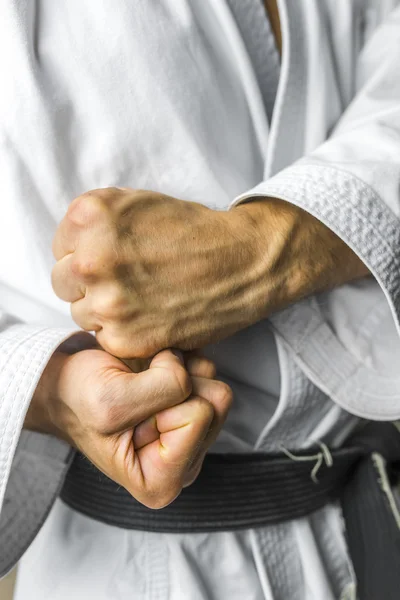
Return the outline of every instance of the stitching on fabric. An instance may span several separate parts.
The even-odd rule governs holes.
[[[397,228],[394,224],[396,216],[377,194],[373,188],[352,174],[330,166],[312,165],[295,165],[284,170],[264,184],[268,190],[275,190],[280,193],[288,188],[296,193],[296,200],[290,199],[291,203],[296,205],[299,189],[306,201],[309,199],[304,188],[307,183],[315,191],[322,190],[325,198],[331,198],[339,201],[344,208],[348,208],[349,201],[359,219],[373,229],[388,249],[392,257],[397,257],[395,249],[388,245],[386,238],[388,233],[387,226],[393,235],[397,237]],[[315,181],[315,173],[310,173],[310,170],[318,170],[323,173],[327,171],[335,175],[337,197],[332,190],[332,182],[328,187],[320,175],[319,181]],[[380,229],[374,229],[368,218],[373,213],[377,213],[381,217],[385,214],[385,233],[381,234]],[[339,186],[340,182],[344,186],[358,184],[356,194],[350,190],[341,190]],[[337,207],[329,204],[327,214],[332,213],[341,220],[341,214],[337,211]],[[359,204],[354,200],[360,197],[366,199],[365,208],[363,204]],[[324,206],[321,202],[312,199],[312,205]],[[348,192],[345,202],[341,191]],[[288,185],[287,180],[295,182]],[[264,185],[259,184],[254,190]]]
[[[364,215],[356,206],[352,205],[353,213],[357,215],[362,222],[370,227],[377,235],[392,257],[392,258],[397,259],[398,257],[391,246],[388,243],[379,230],[374,228],[370,222],[366,219]],[[338,200],[338,198],[332,190],[326,190],[325,185],[320,185],[311,179],[304,176],[309,186],[314,191],[324,191],[324,198],[332,200]],[[278,194],[281,189],[296,192],[296,201],[292,201],[296,205],[300,186],[297,178],[296,185],[289,184],[285,183],[268,185],[268,190],[276,191]],[[341,222],[342,217],[336,207],[332,205],[328,205],[331,210],[325,212],[319,208],[320,205],[311,201],[310,203],[319,214],[329,218],[331,212],[332,213],[339,218],[339,222]],[[310,200],[306,195],[306,190],[300,190],[300,192],[305,201],[305,206]],[[296,178],[292,173],[288,179],[293,180]],[[340,189],[337,186],[336,190],[340,193]],[[337,222],[331,223],[338,226]],[[345,232],[345,228],[341,231]]]
[[[45,329],[40,331],[40,338],[37,345],[32,348],[36,351],[32,357],[30,352],[26,356],[26,360],[28,364],[21,377],[15,394],[17,396],[28,372],[31,365],[31,361],[36,358],[41,352],[43,355],[43,349],[40,348],[40,345],[43,340],[41,335],[46,332],[51,333],[48,336],[48,341],[56,341],[58,332],[53,332],[50,330]],[[26,406],[26,401],[17,404],[19,404],[17,411],[13,411],[14,404],[11,405],[11,409],[5,424],[2,435],[0,438],[0,448],[2,447],[8,424],[12,416],[15,416],[16,420],[19,422],[22,413]],[[5,461],[5,467],[0,475],[0,491],[1,491],[9,462],[9,451],[15,440],[16,434],[19,435],[19,431],[13,431],[10,436],[10,440],[8,445],[4,450],[7,458]],[[27,390],[31,387],[32,382],[40,370],[42,363],[40,360],[39,363],[33,371],[27,383]],[[7,392],[10,388],[10,384],[7,388]],[[36,336],[34,334],[31,338]]]
[[[2,447],[6,436],[9,423],[13,416],[19,422],[21,414],[25,407],[26,402],[22,402],[17,404],[11,404],[11,409],[5,422],[2,435],[0,438],[0,448]],[[8,445],[3,449],[5,454],[4,467],[3,471],[0,475],[0,491],[2,487],[9,462],[9,452],[17,433],[19,436],[19,430],[9,433],[10,439]],[[23,372],[15,394],[15,398],[19,394],[20,388],[25,381],[25,378],[31,365],[29,363]],[[36,367],[33,371],[31,376],[28,381],[29,381],[28,386],[30,386],[40,367]],[[13,410],[14,406],[17,406],[17,411]]]
[[[322,191],[324,194],[324,199],[328,199],[337,201],[341,199],[341,191],[338,185],[334,190],[327,190],[323,183],[318,183],[308,176],[304,176],[304,188],[306,185],[314,192]],[[398,253],[388,244],[386,237],[381,233],[379,229],[373,227],[373,226],[356,204],[351,204],[352,212],[361,221],[375,232],[393,258],[398,258]],[[325,207],[322,203],[315,199],[311,199],[311,204],[317,210],[322,214],[325,212],[322,208],[326,208],[326,214],[329,218],[333,215],[339,218],[340,224],[343,219],[338,207],[332,204]],[[299,192],[298,179],[295,183],[283,185],[285,190],[287,186],[291,191]],[[302,196],[306,202],[310,200],[307,196],[307,189],[302,189],[301,192]],[[352,222],[349,222],[346,229],[356,233],[358,229],[354,226],[353,231],[351,227]],[[340,204],[341,208],[349,208],[349,205],[342,201]],[[289,179],[294,181],[296,177],[292,174]],[[369,212],[373,212],[369,205]],[[282,185],[277,185],[278,190]],[[270,187],[274,188],[274,184]]]
[[[358,189],[362,188],[368,195],[371,199],[373,198],[375,204],[379,204],[384,211],[389,211],[394,219],[399,218],[382,199],[381,197],[372,186],[357,175],[337,165],[334,166],[330,164],[322,164],[319,162],[313,162],[312,155],[307,158],[307,162],[303,164],[299,163],[293,166],[293,169],[303,170],[303,169],[307,171],[317,169],[323,171],[327,171],[336,176],[337,179],[347,182],[355,181],[358,185]],[[368,217],[368,212],[366,212],[366,213]]]
[[[352,367],[348,372],[344,373],[340,368],[340,366],[335,363],[328,362],[330,358],[330,356],[326,348],[323,344],[318,344],[313,337],[309,341],[309,345],[314,349],[315,353],[317,353],[324,357],[327,364],[330,364],[330,370],[334,372],[337,376],[340,381],[340,384],[336,391],[339,392],[342,386],[343,382],[346,382],[349,378],[353,378],[354,376],[360,368],[360,363],[350,354],[351,358],[353,359],[353,363]]]
[[[29,336],[20,340],[15,347],[14,353],[28,342],[37,336],[41,334],[44,330],[40,330],[39,332],[35,331]],[[2,447],[3,441],[5,435],[7,430],[8,424],[12,415],[12,409],[8,415],[4,424],[2,433],[0,437],[0,448]],[[15,394],[17,395],[20,387],[25,376],[29,369],[30,364],[27,360],[28,358],[32,359],[29,352],[25,355],[25,359],[28,363],[27,367],[20,378],[20,382],[16,390]],[[7,397],[10,387],[14,383],[15,379],[10,379],[10,380],[4,392],[4,407],[7,403]],[[2,480],[0,476],[0,486]],[[37,348],[34,345],[33,348]],[[18,364],[15,366],[18,367]]]
[[[400,278],[396,277],[394,271],[390,264],[392,257],[397,263],[400,258],[396,251],[400,246],[397,242],[397,231],[393,223],[392,213],[382,202],[371,187],[369,196],[365,193],[370,189],[365,185],[356,193],[352,190],[342,190],[336,184],[335,193],[326,189],[326,184],[321,180],[316,183],[303,165],[291,169],[290,174],[286,173],[279,176],[285,180],[296,180],[296,188],[293,183],[275,182],[267,184],[266,193],[271,192],[284,197],[288,191],[294,193],[294,201],[292,197],[289,201],[303,207],[331,226],[334,231],[338,231],[371,265],[379,275],[382,284],[389,294],[389,302],[398,323],[400,316]],[[321,196],[325,199],[340,201],[340,206],[348,215],[351,208],[351,213],[368,227],[366,232],[361,228],[361,235],[355,235],[358,230],[354,223],[354,227],[343,226],[343,218],[332,204],[325,206],[314,197],[309,198],[305,188],[308,183],[310,193],[322,192]],[[369,214],[375,214],[380,217],[381,222],[384,214],[385,237],[381,234],[380,229],[374,228],[370,222],[365,219],[363,214],[355,204],[355,198],[366,198],[365,209]],[[334,169],[330,169],[347,184],[352,182],[351,175],[345,180],[341,171],[339,175]],[[396,238],[394,244],[389,245],[387,239],[390,230],[395,233],[391,236]],[[380,203],[382,207],[377,207],[372,202],[371,194]],[[346,193],[347,202],[344,201],[343,192]],[[388,251],[382,253],[382,246]],[[324,172],[325,167],[320,167],[320,171]],[[296,171],[301,173],[296,179]],[[338,222],[332,220],[336,215]]]
[[[339,384],[335,391],[339,396],[348,383],[348,379],[353,379],[356,373],[364,369],[370,373],[373,372],[362,363],[355,361],[353,370],[345,376],[343,374],[339,369],[333,368],[331,363],[330,370],[338,376]],[[381,394],[378,396],[372,394],[362,388],[356,387],[351,388],[353,392],[359,392],[364,396],[368,396],[374,400],[384,400],[385,402],[389,402],[395,400],[397,410],[396,415],[398,412],[398,403],[399,393],[398,389],[392,394],[385,394],[384,398]],[[316,353],[323,354],[328,360],[329,354],[325,353],[325,349],[323,345],[316,343],[315,340],[311,339],[310,344]],[[400,378],[396,379],[390,380],[398,384],[400,383]],[[376,377],[382,378],[377,372]],[[387,380],[385,377],[383,379]]]

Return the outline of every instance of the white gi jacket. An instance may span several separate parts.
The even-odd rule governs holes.
[[[214,450],[274,450],[280,444],[302,449],[318,439],[338,446],[360,417],[389,420],[400,418],[399,332],[400,298],[400,75],[400,11],[395,0],[279,0],[284,49],[278,91],[270,128],[252,65],[236,23],[225,0],[165,0],[158,2],[118,0],[71,0],[62,4],[49,0],[0,0],[0,70],[3,82],[0,97],[0,147],[2,214],[0,225],[0,521],[0,574],[5,574],[19,558],[40,529],[59,489],[71,453],[63,443],[48,437],[20,431],[33,392],[51,354],[67,337],[76,349],[91,343],[88,335],[70,337],[74,331],[66,306],[51,293],[51,239],[71,199],[88,189],[116,184],[151,189],[220,208],[256,195],[279,197],[298,205],[318,217],[352,247],[376,276],[304,301],[208,350],[232,388],[236,398],[225,428]],[[309,518],[278,526],[232,534],[162,535],[124,531],[89,520],[57,502],[23,562],[16,598],[63,600],[70,598],[125,599],[342,600],[355,597],[355,582],[345,544],[340,509],[330,505]]]

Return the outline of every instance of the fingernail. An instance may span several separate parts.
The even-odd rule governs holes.
[[[182,364],[183,366],[184,364],[184,359],[183,354],[180,350],[176,349],[172,349],[171,352],[179,359]]]

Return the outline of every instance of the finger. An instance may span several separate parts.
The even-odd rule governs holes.
[[[52,243],[52,249],[54,257],[58,261],[68,254],[73,253],[76,247],[79,234],[79,228],[72,222],[67,214],[62,220],[58,227]]]
[[[178,367],[185,369],[184,362],[182,353],[178,350],[173,350],[167,349],[159,352],[152,358],[149,368],[151,369],[156,368],[170,368],[174,370]]]
[[[107,404],[107,415],[102,415],[101,428],[103,434],[112,434],[136,427],[154,415],[166,409],[182,403],[188,398],[191,392],[191,379],[180,360],[169,351],[158,354],[158,360],[147,370],[137,374],[130,372],[110,372],[105,382],[101,387],[101,394]]]
[[[210,379],[214,379],[216,375],[216,367],[212,361],[204,357],[196,355],[185,356],[185,364],[188,371],[191,376],[201,377]]]
[[[105,189],[91,190],[74,199],[69,206],[66,214],[59,225],[54,238],[52,247],[54,256],[58,261],[67,254],[74,252],[78,245],[81,241],[81,237],[89,232],[93,234],[92,238],[98,242],[99,232],[93,233],[93,229],[97,229],[99,225],[104,224],[104,219],[107,213],[107,205],[110,205],[115,196],[115,188],[107,188]]]
[[[129,489],[139,501],[149,506],[159,508],[168,504],[179,494],[185,482],[186,474],[191,468],[193,460],[198,455],[198,450],[207,434],[209,426],[213,419],[213,409],[209,402],[201,398],[194,397],[186,402],[166,410],[156,417],[157,421],[157,428],[160,433],[159,439],[145,446],[137,451],[137,459],[130,477]],[[137,484],[139,479],[141,483],[139,490]]]
[[[67,302],[74,302],[85,297],[85,285],[78,279],[74,270],[74,252],[65,256],[57,262],[52,271],[51,277],[53,289],[58,297]]]
[[[209,436],[206,441],[209,445],[215,440],[225,421],[232,403],[233,396],[231,388],[223,382],[204,378],[192,377],[192,394],[203,398],[210,402],[214,411],[214,417],[212,425],[210,429]]]
[[[184,480],[184,487],[186,487],[195,481],[201,469],[204,458],[208,450],[216,440],[227,417],[232,401],[232,391],[225,383],[218,381],[192,377],[192,384],[193,394],[199,395],[206,399],[212,404],[214,411],[214,416],[209,428],[207,434],[198,450],[197,456],[194,457],[193,463]]]
[[[214,416],[208,433],[199,452],[199,458],[216,439],[223,425],[231,405],[231,390],[227,385],[221,382],[207,379],[194,377],[192,380],[192,391],[193,395],[201,397],[212,404],[214,411]],[[157,426],[158,420],[164,418],[162,413],[157,415],[153,415],[144,421],[138,424],[134,431],[133,438],[134,446],[137,450],[159,438],[160,432]]]
[[[141,423],[134,429],[133,437],[132,438],[133,446],[136,452],[145,446],[151,444],[160,438],[160,433],[157,427],[157,421],[156,416],[153,416]],[[189,463],[188,468],[183,477],[182,486],[186,487],[192,483],[197,477],[200,471],[209,445],[207,441],[210,437],[212,431],[214,431],[212,422],[205,436],[205,437],[200,443],[193,457]]]
[[[139,449],[144,446],[158,439],[160,433],[157,427],[156,415],[151,415],[148,419],[138,424],[135,428],[133,436],[133,441],[135,449]],[[148,369],[152,364],[152,368],[157,367],[171,368],[171,365],[181,368],[183,365],[183,356],[180,351],[172,350],[166,350],[161,352],[151,361],[145,360]],[[123,360],[129,367],[131,362],[136,363],[136,358],[132,361]],[[140,372],[138,369],[134,372]],[[143,362],[140,358],[139,362]]]
[[[160,433],[157,427],[157,423],[156,416],[154,415],[144,421],[140,423],[135,427],[132,440],[135,450],[138,450],[146,445],[151,443],[159,439]]]
[[[183,484],[183,488],[190,486],[197,478],[201,470],[206,454],[206,450],[204,450],[204,444],[203,442],[201,449],[198,454],[194,459],[190,469],[187,472],[184,478]]]
[[[84,298],[78,300],[72,303],[70,308],[71,310],[71,315],[76,324],[84,330],[88,331],[101,332],[102,326],[95,314],[91,309],[91,299],[89,294],[86,294]],[[98,338],[98,342],[102,345],[100,340]]]

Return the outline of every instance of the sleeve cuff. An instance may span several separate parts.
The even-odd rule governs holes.
[[[260,197],[272,197],[281,199],[298,206],[316,217],[333,231],[360,257],[370,270],[384,292],[400,335],[400,221],[373,188],[357,177],[344,170],[318,164],[310,164],[304,159],[236,198],[231,206]],[[370,365],[344,346],[324,318],[315,297],[311,297],[290,307],[271,317],[272,324],[294,353],[296,360],[312,381],[347,411],[364,418],[379,420],[394,420],[400,418],[400,376],[389,377],[379,373]]]
[[[367,266],[382,288],[388,300],[397,327],[400,335],[400,229],[399,220],[372,188],[360,179],[345,171],[336,168],[313,164],[304,164],[300,163],[283,170],[275,176],[234,199],[232,206],[259,196],[275,197],[297,205],[317,218],[333,231],[352,249]]]
[[[95,340],[90,334],[70,329],[42,329],[22,324],[16,324],[3,331],[0,337],[0,505],[1,509],[0,524],[0,577],[4,575],[14,566],[33,538],[51,507],[59,487],[61,474],[68,464],[68,460],[71,450],[67,445],[49,436],[42,436],[28,432],[21,433],[26,412],[41,375],[54,351],[65,341],[65,351],[72,352],[78,349],[94,346]]]

